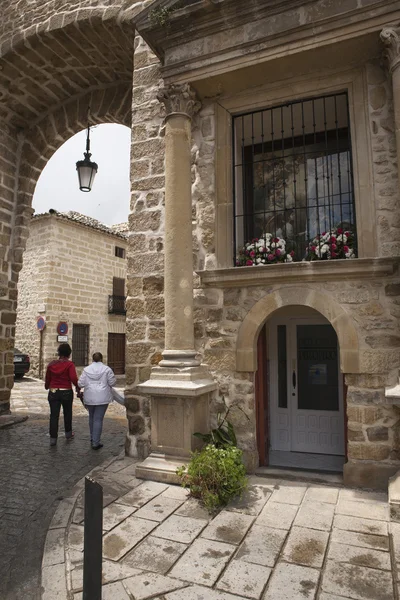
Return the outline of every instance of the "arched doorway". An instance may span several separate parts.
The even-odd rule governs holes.
[[[255,372],[255,406],[259,464],[330,471],[341,471],[346,458],[347,432],[345,374],[359,372],[358,355],[358,337],[352,321],[344,310],[325,293],[305,288],[285,288],[267,295],[256,303],[244,320],[239,331],[237,346],[237,370]]]
[[[267,321],[259,334],[258,347],[258,368],[256,374],[256,397],[258,428],[257,435],[260,464],[280,467],[303,468],[338,472],[342,471],[346,453],[345,396],[343,375],[340,370],[340,351],[336,332],[328,320],[316,311],[307,307],[292,306],[277,310]]]

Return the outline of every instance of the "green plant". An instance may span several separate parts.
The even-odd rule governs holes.
[[[208,433],[204,434],[195,432],[193,435],[201,440],[206,444],[212,444],[219,449],[227,446],[237,446],[237,440],[232,423],[227,418],[232,408],[234,407],[241,411],[246,416],[247,420],[249,418],[239,405],[232,405],[228,408],[227,408],[224,397],[222,400],[226,409],[224,416],[222,416],[222,413],[218,413],[217,418],[217,427],[213,429]]]
[[[172,6],[166,7],[159,7],[151,10],[149,14],[150,18],[151,25],[154,27],[158,26],[161,27],[169,27],[170,23],[170,15],[175,11],[185,6],[183,1],[180,1]]]
[[[234,497],[241,494],[247,486],[247,480],[244,466],[242,462],[242,451],[233,445],[227,445],[223,447],[217,447],[213,444],[208,444],[200,451],[193,453],[190,463],[177,469],[177,473],[180,478],[183,487],[189,487],[191,496],[198,498],[207,509],[211,512],[226,504]]]

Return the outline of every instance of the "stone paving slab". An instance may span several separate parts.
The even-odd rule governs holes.
[[[396,565],[400,566],[400,524],[386,522],[387,504],[383,495],[367,492],[301,482],[267,481],[265,485],[251,483],[246,493],[248,504],[241,498],[211,517],[194,498],[187,498],[187,491],[175,486],[134,479],[134,465],[118,458],[118,464],[105,466],[108,493],[113,499],[104,510],[103,600],[248,600],[394,600],[394,585],[399,586]],[[65,506],[69,513],[68,519],[58,510],[48,534],[47,553],[43,563],[45,588],[43,594],[45,600],[67,600],[66,590],[70,590],[68,599],[82,600],[82,585],[83,503],[77,492],[73,499],[79,498],[73,510],[70,498]],[[117,496],[128,480],[135,486]],[[49,596],[52,578],[50,569],[54,569],[54,595]],[[63,568],[65,573],[64,588],[60,574]],[[114,473],[116,477],[115,488],[111,487]],[[45,567],[46,561],[56,562]]]
[[[179,578],[189,582],[198,583],[207,586],[212,587],[233,554],[236,550],[235,546],[204,539],[197,539],[183,556],[176,564],[170,573],[171,577]]]
[[[282,557],[286,561],[297,564],[307,566],[318,568],[322,567],[323,562],[328,542],[329,536],[328,532],[299,527],[293,527],[289,535]]]
[[[322,589],[327,592],[335,594],[338,593],[342,596],[356,600],[394,600],[393,589],[393,581],[390,573],[380,570],[328,560],[323,574],[322,583]]]

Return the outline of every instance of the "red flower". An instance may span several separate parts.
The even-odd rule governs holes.
[[[247,260],[246,263],[246,265],[250,266],[253,265],[253,261],[251,260]]]
[[[273,254],[269,254],[267,258],[268,258],[268,261],[273,261],[274,259],[275,258]]]
[[[333,250],[331,253],[331,257],[334,258],[338,257],[337,256],[337,252],[336,254]]]
[[[295,253],[293,250],[290,252],[290,256],[293,257],[294,257]]]
[[[336,236],[332,235],[330,239],[331,244],[333,241],[333,243],[336,242]]]
[[[276,249],[275,254],[276,256],[280,256],[281,252],[281,251],[280,249]]]
[[[255,256],[255,252],[253,249],[250,253],[250,256],[253,257]]]
[[[331,246],[331,250],[333,250],[333,251],[337,249],[337,247],[335,243],[332,243]]]
[[[311,246],[311,251],[314,252],[316,251],[316,246]]]
[[[273,241],[274,243],[278,243],[279,242],[279,238],[274,238]]]
[[[349,247],[348,246],[344,246],[343,249],[345,253],[348,253],[349,251]]]
[[[337,230],[337,234],[339,235],[343,234],[343,230],[342,228],[338,228]]]
[[[326,234],[326,232],[324,232],[323,231],[322,236],[325,236]]]

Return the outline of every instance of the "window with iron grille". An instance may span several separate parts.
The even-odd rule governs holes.
[[[79,324],[73,324],[72,339],[72,359],[76,366],[87,366],[89,361],[89,325]]]
[[[126,254],[125,253],[125,249],[121,247],[115,246],[115,256],[124,259]]]
[[[234,211],[234,256],[236,265],[276,263],[278,254],[281,261],[351,258],[356,257],[356,225],[354,201],[350,130],[347,92],[292,102],[266,109],[240,115],[233,117]],[[258,250],[266,239],[271,241],[271,253],[260,254]]]

